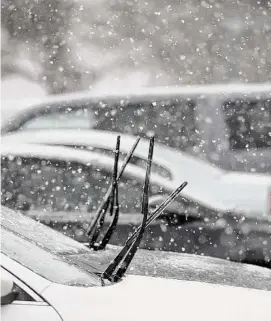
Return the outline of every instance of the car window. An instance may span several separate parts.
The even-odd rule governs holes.
[[[22,127],[23,130],[38,129],[88,129],[93,127],[96,121],[95,114],[89,109],[76,109],[66,108],[65,110],[57,112],[48,113],[36,116],[35,118],[32,118],[25,123]]]
[[[228,127],[228,131],[230,146],[231,149],[239,149],[262,148],[271,149],[271,100],[267,100],[262,100],[248,101],[242,100],[224,103],[223,109]]]
[[[65,162],[33,158],[23,158],[19,157],[11,158],[2,157],[1,175],[2,189],[2,196],[1,200],[2,204],[14,209],[25,210],[37,210],[49,212],[95,212],[102,201],[102,197],[106,192],[111,181],[111,172],[98,165],[85,165],[74,162]],[[140,205],[142,192],[143,182],[135,179],[129,178],[124,175],[120,180],[119,189],[119,195],[120,211],[124,213],[133,213],[141,210]],[[152,183],[151,190],[151,195],[160,193],[163,189]]]
[[[13,291],[14,291],[18,293],[18,296],[16,298],[17,301],[35,301],[30,295],[21,288],[15,283],[14,282]]]
[[[13,280],[13,286],[12,291],[17,293],[16,300],[17,301],[35,301],[35,299],[30,296],[32,295],[29,294],[24,290],[17,284],[18,282],[17,278],[1,267],[1,275],[6,275],[11,279]],[[22,283],[20,280],[19,282],[22,284]]]
[[[109,129],[118,132],[126,133],[143,137],[150,136],[151,134],[155,134],[157,142],[193,153],[195,150],[195,146],[198,146],[199,142],[199,133],[197,129],[195,118],[195,102],[188,99],[187,100],[171,99],[170,100],[156,101],[144,103],[133,103],[122,101],[115,105],[116,106],[106,107],[103,111],[103,119],[97,126],[98,129]]]
[[[52,212],[61,211],[81,211],[86,212],[90,210],[95,210],[102,194],[106,192],[107,187],[110,182],[108,177],[102,173],[100,168],[96,165],[95,169],[75,162],[55,161],[45,160],[34,158],[26,158],[16,157],[13,159],[2,157],[2,175],[1,179],[2,183],[2,204],[6,205],[14,209],[35,210],[39,210]]]
[[[16,301],[35,301],[35,299],[31,297],[31,295],[26,292],[26,291],[22,289],[18,283],[18,282],[22,285],[23,283],[19,280],[12,274],[11,274],[1,266],[1,275],[5,275],[10,279],[14,282],[13,283],[12,292],[17,292]]]

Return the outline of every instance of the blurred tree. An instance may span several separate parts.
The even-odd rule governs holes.
[[[151,1],[139,0],[135,1],[119,0],[99,0],[92,2],[82,2],[79,23],[75,32],[78,37],[77,44],[90,42],[98,48],[104,55],[104,61],[109,51],[119,57],[110,65],[112,71],[116,64],[118,68],[125,66],[136,69],[154,70],[151,81],[152,85],[176,84],[207,83],[238,81],[246,82],[271,80],[271,17],[268,5],[250,0],[242,0],[227,2],[219,0],[203,0],[199,1],[191,0],[184,1],[176,0],[161,0]],[[82,25],[88,26],[88,30],[82,36]],[[105,69],[109,66],[104,64]]]
[[[77,0],[2,0],[2,25],[7,32],[9,49],[5,53],[7,66],[24,52],[29,56],[31,61],[42,67],[36,77],[47,84],[53,93],[83,89],[88,89],[97,79],[121,69],[121,74],[137,71],[149,72],[149,85],[173,85],[238,81],[247,82],[271,81],[271,26],[270,1],[236,0],[229,2],[218,0],[151,0],[147,1],[143,0],[97,0],[93,1]]]
[[[74,58],[74,53],[70,50],[69,41],[71,30],[71,17],[77,12],[75,3],[70,0],[50,0],[46,1],[38,0],[3,0],[1,4],[2,8],[2,26],[7,33],[9,38],[9,48],[1,52],[6,58],[6,65],[11,66],[13,61],[24,51],[28,55],[28,59],[37,64],[41,65],[41,70],[37,80],[44,81],[51,93],[59,93],[79,89],[81,85],[81,73],[77,68],[76,61]]]

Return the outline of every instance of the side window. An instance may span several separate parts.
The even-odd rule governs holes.
[[[11,274],[1,267],[1,274],[4,275],[2,274],[9,276],[13,281],[13,286],[12,291],[17,293],[16,301],[25,301],[32,302],[36,300],[28,293],[21,287],[24,287],[25,289],[25,286],[21,281],[16,278]],[[31,292],[33,291],[29,289],[30,293]]]
[[[12,159],[2,157],[1,175],[2,185],[2,196],[1,200],[3,204],[14,209],[29,210],[39,210],[52,212],[61,211],[71,212],[76,211],[85,212],[95,210],[101,200],[101,196],[105,193],[110,182],[110,174],[108,174],[98,167],[85,166],[74,162],[51,161],[31,158],[23,158],[17,157]]]
[[[101,202],[111,182],[111,171],[104,170],[101,166],[87,166],[74,162],[51,161],[32,158],[8,158],[2,157],[1,175],[2,185],[2,204],[14,209],[25,210],[55,212],[61,211],[70,212],[91,212],[95,211]],[[143,186],[143,182],[136,179],[130,178],[124,174],[119,184],[119,194],[120,212],[125,213],[140,212]],[[165,192],[160,186],[151,183],[150,196]]]
[[[200,141],[198,129],[196,125],[195,114],[195,102],[188,99],[187,100],[171,99],[170,100],[160,101],[154,101],[150,103],[132,103],[120,101],[118,105],[112,106],[110,112],[108,106],[104,115],[106,116],[100,124],[101,129],[108,128],[117,132],[128,133],[134,135],[139,135],[142,137],[147,137],[152,134],[156,134],[156,141],[166,145],[193,153],[195,152]]]
[[[60,112],[51,113],[40,115],[28,121],[22,126],[22,130],[41,129],[88,129],[94,127],[96,123],[96,118],[94,113],[89,109],[79,109],[75,110],[68,108],[64,111]]]
[[[18,294],[17,298],[16,296],[16,301],[35,301],[31,296],[15,283],[14,284],[13,291],[17,292]]]
[[[228,102],[223,105],[223,109],[228,127],[229,131],[229,140],[231,149],[267,148],[271,148],[271,100],[266,100],[250,101],[238,100],[240,101]]]

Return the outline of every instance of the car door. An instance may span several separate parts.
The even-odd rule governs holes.
[[[54,308],[47,303],[30,288],[15,276],[6,270],[1,267],[1,270],[8,274],[14,283],[14,289],[18,294],[17,299],[10,304],[1,306],[1,320],[4,321],[42,321],[57,321],[62,320],[61,318]]]

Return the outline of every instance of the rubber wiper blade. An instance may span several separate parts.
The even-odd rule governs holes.
[[[109,187],[97,211],[93,220],[89,226],[86,232],[89,239],[89,247],[96,250],[104,248],[109,241],[117,224],[118,219],[119,215],[118,194],[118,183],[137,146],[140,140],[140,137],[137,138],[135,142],[130,151],[125,158],[121,168],[118,174],[117,173],[118,168],[119,152],[120,136],[118,136],[117,141],[115,153],[115,159],[113,172],[112,177],[112,182]],[[108,208],[110,204],[110,215],[112,216],[115,209],[115,213],[112,222],[105,235],[103,240],[99,244],[95,244],[98,237],[103,226],[106,213]]]
[[[103,214],[100,219],[97,223],[96,228],[89,243],[89,247],[93,248],[95,250],[100,250],[104,249],[110,239],[117,224],[119,213],[118,189],[117,177],[118,169],[119,156],[120,146],[120,137],[118,134],[117,138],[116,147],[114,152],[115,154],[113,171],[112,176],[112,191],[103,209]],[[104,223],[104,219],[109,206],[110,204],[110,216],[114,215],[113,219],[111,223],[102,240],[97,244],[96,242]]]
[[[143,222],[136,230],[127,240],[123,248],[116,258],[112,261],[106,270],[102,275],[102,277],[110,280],[110,281],[114,282],[118,281],[120,277],[119,275],[113,276],[112,276],[114,271],[115,271],[117,265],[119,265],[121,261],[126,254],[126,253],[131,247],[140,233],[141,233],[142,227]],[[160,205],[154,212],[152,212],[147,220],[144,230],[160,215],[166,208],[179,194],[187,185],[187,182],[185,182],[179,186],[174,192],[170,194],[166,200],[162,203]]]
[[[117,256],[110,264],[103,274],[101,278],[108,279],[112,282],[115,282],[122,278],[129,266],[139,246],[146,228],[147,219],[148,215],[149,189],[151,168],[152,162],[154,143],[154,137],[151,137],[150,142],[148,158],[144,185],[142,203],[142,208],[143,220],[141,226],[137,235],[134,241],[129,246],[125,246]],[[116,270],[121,263],[121,265],[117,271]]]
[[[148,220],[147,218],[146,228],[156,219],[161,215],[166,208],[179,194],[187,185],[188,183],[185,181],[173,192],[169,195],[167,199],[166,199],[151,213],[149,215]],[[141,225],[140,225],[127,240],[125,244],[129,245],[130,244],[132,243],[140,231]]]

